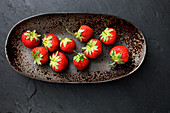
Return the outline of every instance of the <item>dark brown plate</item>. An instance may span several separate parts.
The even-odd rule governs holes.
[[[144,37],[140,30],[136,26],[130,22],[120,18],[110,15],[101,14],[73,13],[50,13],[46,14],[36,15],[22,20],[12,27],[7,37],[6,42],[5,50],[7,59],[11,66],[18,72],[28,77],[36,79],[50,82],[61,83],[96,83],[109,81],[121,78],[129,75],[139,68],[144,59],[146,51],[146,45]],[[88,67],[84,70],[80,71],[76,69],[72,62],[73,57],[76,53],[70,54],[65,53],[69,60],[69,65],[64,71],[60,72],[56,72],[51,69],[48,62],[47,64],[40,66],[33,64],[33,60],[30,54],[31,50],[22,45],[21,38],[22,33],[28,30],[35,30],[43,36],[44,32],[45,34],[52,33],[58,36],[68,37],[73,38],[76,42],[76,51],[82,52],[82,47],[86,45],[86,43],[82,43],[78,41],[75,37],[70,35],[66,32],[66,27],[72,32],[76,32],[79,28],[83,24],[90,26],[94,30],[94,34],[92,38],[99,38],[100,33],[107,27],[111,27],[116,29],[118,35],[116,44],[109,46],[103,45],[103,52],[98,58],[94,59],[90,59],[90,63]],[[130,55],[129,61],[123,65],[117,65],[111,66],[111,60],[109,56],[109,52],[111,48],[116,45],[124,45],[129,49]]]

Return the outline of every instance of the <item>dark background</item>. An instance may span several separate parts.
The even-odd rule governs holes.
[[[5,113],[9,112],[16,113],[86,113],[170,113],[170,0],[71,0],[0,0],[0,112]],[[19,21],[29,16],[41,13],[45,13],[47,12],[78,12],[111,14],[128,20],[137,25],[143,33],[145,37],[147,45],[147,52],[146,57],[142,65],[136,72],[129,76],[112,82],[96,84],[83,84],[79,85],[69,84],[57,84],[44,82],[31,79],[23,76],[12,69],[8,63],[5,56],[4,47],[7,34],[13,25]]]

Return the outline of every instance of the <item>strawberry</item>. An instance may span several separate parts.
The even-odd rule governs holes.
[[[123,64],[127,62],[129,58],[129,53],[128,49],[124,46],[116,46],[114,47],[110,50],[110,54],[111,58],[113,61],[114,62],[110,65],[114,65],[115,63],[119,64]]]
[[[31,52],[31,56],[32,56],[34,60],[34,64],[36,64],[40,65],[44,64],[48,61],[49,57],[49,55],[47,49],[44,47],[36,47],[34,48],[33,48]]]
[[[51,59],[50,64],[51,68],[56,71],[61,71],[65,69],[66,68],[68,64],[68,60],[65,55],[61,52],[56,51],[58,52],[53,53],[51,57],[50,55],[50,61]]]
[[[58,49],[60,41],[59,43],[59,41],[58,37],[56,35],[52,34],[48,34],[47,37],[44,33],[44,36],[43,43],[46,48],[51,52],[52,52]]]
[[[73,53],[73,51],[75,47],[75,41],[73,39],[69,38],[63,38],[60,36],[58,36],[60,39],[61,40],[60,45],[60,49],[64,51],[69,53]]]
[[[30,48],[32,48],[36,46],[40,43],[40,39],[38,38],[42,35],[37,34],[36,31],[36,30],[31,31],[29,30],[28,30],[22,34],[22,41],[25,47]]]
[[[74,56],[73,61],[73,63],[77,69],[82,70],[83,70],[87,67],[89,63],[89,59],[82,53],[77,53],[75,50],[74,52],[78,55]]]
[[[86,25],[82,25],[76,33],[72,33],[67,29],[66,29],[68,33],[70,33],[72,35],[76,35],[76,37],[79,41],[84,42],[86,42],[90,39],[94,32],[90,27]]]
[[[100,38],[101,36],[100,40],[103,41],[101,42],[107,45],[110,45],[115,43],[116,41],[117,34],[115,29],[111,28],[107,28],[101,33]]]
[[[84,52],[86,57],[91,58],[95,58],[99,56],[102,52],[102,46],[101,42],[97,39],[92,39],[87,43],[86,47],[81,48],[85,50]]]

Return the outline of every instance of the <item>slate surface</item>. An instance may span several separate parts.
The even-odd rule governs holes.
[[[169,0],[128,0],[82,0],[84,1],[76,0],[12,0],[0,0],[0,113],[170,113],[170,59],[169,61],[170,53],[170,4]],[[110,14],[121,17],[130,21],[137,25],[142,31],[145,37],[147,45],[147,54],[143,64],[135,73],[122,79],[106,83],[98,84],[79,85],[67,84],[56,84],[38,81],[23,76],[13,70],[8,63],[5,57],[4,47],[7,34],[13,25],[22,19],[29,16],[47,12],[80,12],[99,13]]]

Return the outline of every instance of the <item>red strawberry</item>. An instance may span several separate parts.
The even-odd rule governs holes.
[[[112,58],[113,62],[111,65],[114,65],[115,63],[119,64],[123,64],[127,62],[129,58],[129,53],[128,49],[124,46],[116,46],[112,48],[110,52],[111,60]]]
[[[117,34],[115,29],[111,28],[106,28],[102,33],[100,36],[101,38],[100,39],[102,42],[103,43],[107,45],[110,45],[115,43],[116,41]]]
[[[49,56],[48,52],[45,47],[37,47],[33,48],[31,52],[31,56],[32,56],[34,60],[34,64],[38,63],[36,64],[40,65],[45,64],[47,62],[49,58]]]
[[[30,48],[32,48],[36,46],[40,43],[40,39],[38,38],[42,35],[37,34],[36,31],[36,30],[31,31],[29,30],[28,30],[22,34],[22,41],[25,47]]]
[[[67,30],[69,29],[66,29],[68,33],[70,33],[72,35],[76,35],[76,38],[80,41],[85,42],[89,40],[93,34],[94,32],[90,27],[86,25],[82,25],[76,33],[72,33],[69,31]]]
[[[75,56],[74,55],[73,62],[73,63],[77,69],[82,70],[83,70],[87,67],[89,63],[89,59],[82,53],[77,53],[78,52],[74,51],[76,53],[78,54]]]
[[[99,56],[102,52],[102,46],[101,42],[97,39],[92,39],[87,43],[86,47],[81,48],[86,50],[84,52],[86,57],[91,58],[95,58]]]
[[[68,64],[68,60],[65,55],[61,52],[56,51],[58,52],[53,53],[51,57],[50,55],[50,61],[51,59],[50,64],[51,68],[56,71],[61,71],[65,69],[66,68]]]
[[[52,52],[58,49],[60,41],[59,43],[59,41],[58,37],[56,35],[52,34],[48,34],[47,37],[44,33],[44,36],[43,43],[46,48],[51,52]]]
[[[62,38],[60,35],[59,37],[61,41],[60,44],[61,51],[62,50],[69,53],[73,53],[73,51],[75,47],[75,41],[73,39],[69,38]]]

